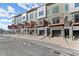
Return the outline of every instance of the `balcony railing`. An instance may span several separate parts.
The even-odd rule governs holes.
[[[45,20],[45,19],[42,19],[38,20],[36,25],[34,26],[37,27],[43,27],[48,26],[48,21]]]
[[[64,23],[59,23],[57,24],[49,24],[49,27],[53,27],[60,26],[64,26]]]
[[[74,19],[74,21],[72,23],[73,26],[79,26],[79,18],[78,20]]]
[[[18,23],[18,28],[24,28],[24,24],[22,24]]]
[[[35,24],[36,25],[37,24],[33,21],[32,21],[28,23],[25,23],[25,27],[28,28],[33,28]]]

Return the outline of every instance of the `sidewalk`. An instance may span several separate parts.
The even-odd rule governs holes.
[[[4,34],[2,35],[14,38],[20,38],[24,39],[33,40],[45,42],[59,45],[62,47],[69,48],[77,50],[79,50],[79,40],[73,40],[73,41],[69,39],[67,39],[68,43],[67,45],[67,43],[63,37],[53,37],[49,39],[49,37],[42,36],[38,36],[28,35],[16,34],[8,34],[6,35]],[[45,38],[44,39],[44,37],[45,37]]]

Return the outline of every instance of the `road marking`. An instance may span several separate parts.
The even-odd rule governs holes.
[[[51,53],[62,54],[58,51],[52,50]]]
[[[26,42],[23,41],[23,44],[26,45]]]
[[[45,47],[51,48],[52,48],[52,47],[48,45]]]
[[[30,42],[29,44],[28,42],[28,46],[31,46]]]

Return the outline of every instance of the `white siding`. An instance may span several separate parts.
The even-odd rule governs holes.
[[[22,21],[26,21],[26,13],[23,13],[22,15]],[[25,17],[25,19],[23,19],[24,15]]]
[[[37,19],[44,17],[46,17],[46,6],[45,5],[40,7],[37,9]],[[42,11],[43,11],[43,15],[39,16],[39,12]]]
[[[69,6],[69,13],[71,13],[79,11],[79,7],[76,7],[75,9],[75,3],[70,3]]]

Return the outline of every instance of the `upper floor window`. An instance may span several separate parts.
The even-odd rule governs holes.
[[[37,14],[35,14],[36,19],[37,18]]]
[[[30,14],[29,20],[30,19],[34,18],[33,17],[33,14]]]
[[[43,11],[40,11],[39,14],[39,16],[43,15]]]
[[[56,17],[52,19],[54,25],[55,24],[60,23],[60,17]]]
[[[23,16],[23,21],[25,18],[25,16]]]
[[[59,6],[54,6],[52,9],[52,13],[58,13],[59,11]]]
[[[65,3],[65,11],[68,11],[68,7],[69,8],[67,3],[66,5]]]
[[[75,3],[75,7],[79,7],[79,3]]]
[[[74,22],[79,22],[79,14],[75,14],[74,17]]]

